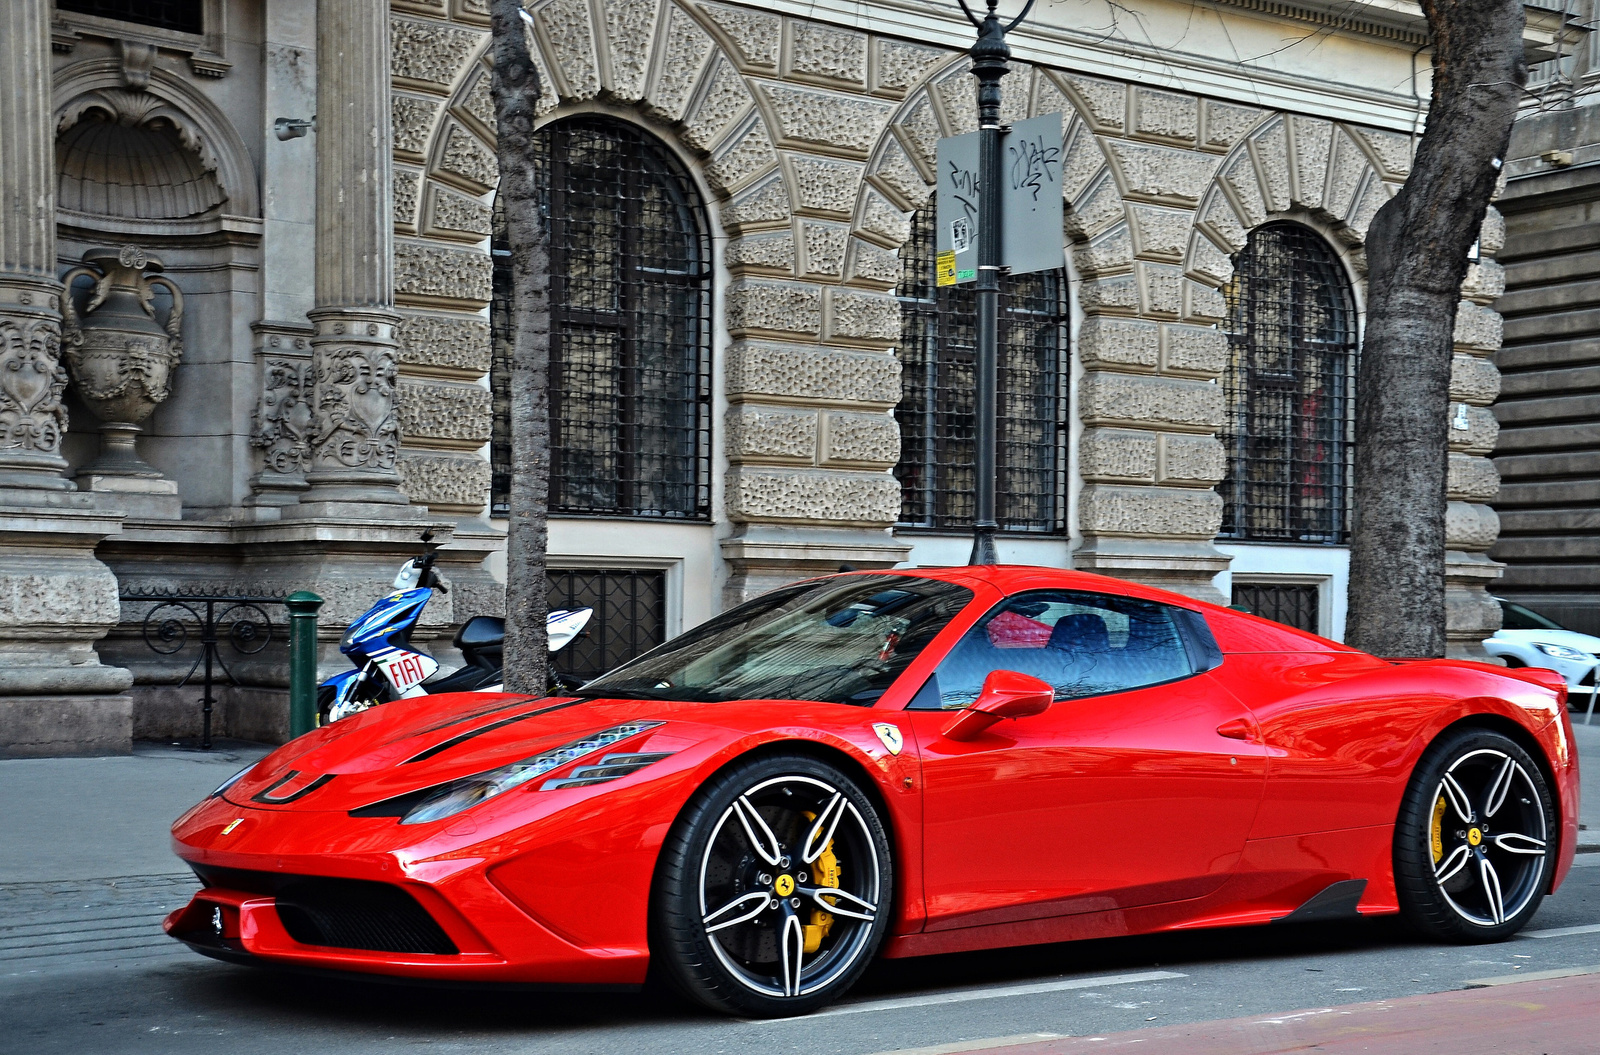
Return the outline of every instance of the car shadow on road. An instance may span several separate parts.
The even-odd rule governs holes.
[[[218,964],[201,978],[191,977],[184,989],[196,1000],[271,1019],[291,1008],[302,1025],[310,1018],[347,1026],[373,1025],[389,1029],[460,1029],[468,1022],[473,1033],[528,1029],[567,1030],[634,1025],[692,1024],[723,1020],[655,982],[636,992],[551,992],[528,988],[372,982],[357,978],[259,968],[226,967]],[[1394,917],[1325,924],[1296,924],[1125,937],[900,960],[881,960],[872,965],[847,999],[901,998],[954,989],[1029,983],[1156,967],[1180,970],[1185,966],[1376,950],[1422,944]]]

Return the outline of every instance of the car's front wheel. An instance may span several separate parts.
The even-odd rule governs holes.
[[[839,997],[859,978],[879,946],[891,915],[893,872],[888,836],[873,801],[855,779],[837,767],[806,755],[775,755],[735,765],[702,788],[680,816],[663,846],[652,905],[652,957],[658,969],[686,994],[714,1009],[751,1017],[801,1015]]]
[[[1551,793],[1539,767],[1522,747],[1498,731],[1468,727],[1446,735],[1424,754],[1407,790],[1396,825],[1394,843],[1395,879],[1404,915],[1417,929],[1436,939],[1462,943],[1497,941],[1515,934],[1534,915],[1549,884],[1557,847],[1557,823]]]

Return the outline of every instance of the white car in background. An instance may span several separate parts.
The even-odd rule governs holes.
[[[1509,667],[1538,667],[1558,671],[1567,682],[1571,706],[1585,708],[1591,718],[1599,688],[1596,671],[1600,669],[1600,638],[1567,629],[1554,621],[1521,605],[1496,597],[1502,609],[1502,625],[1495,635],[1482,642],[1489,655],[1500,659]]]

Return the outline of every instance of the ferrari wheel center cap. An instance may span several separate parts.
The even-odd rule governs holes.
[[[1475,827],[1468,830],[1467,841],[1474,847],[1479,845],[1482,841],[1482,833],[1479,828]]]
[[[778,876],[774,885],[775,892],[781,897],[787,897],[792,894],[795,888],[795,880],[791,875],[783,874]]]

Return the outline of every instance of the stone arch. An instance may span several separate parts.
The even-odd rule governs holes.
[[[260,216],[257,171],[242,138],[229,120],[211,100],[179,76],[158,67],[151,70],[148,86],[136,91],[126,86],[121,61],[109,58],[84,61],[67,68],[56,75],[54,94],[58,101],[55,111],[57,135],[69,130],[92,111],[99,111],[127,124],[144,125],[160,120],[171,124],[185,147],[197,156],[204,171],[211,173],[225,197],[222,207],[223,214],[256,218]]]

